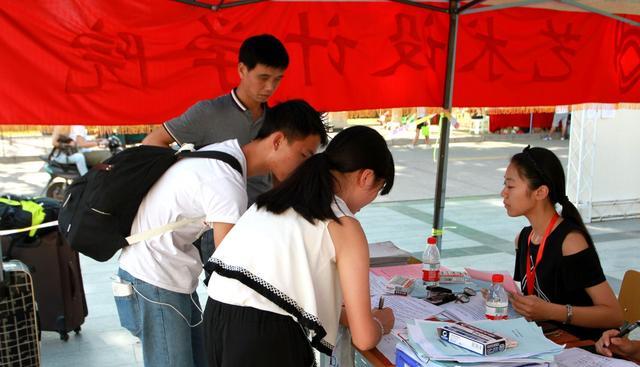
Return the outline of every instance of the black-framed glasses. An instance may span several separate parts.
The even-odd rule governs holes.
[[[467,303],[470,301],[470,297],[474,296],[478,293],[473,289],[468,287],[464,287],[466,288],[463,288],[463,292],[455,294],[456,298],[456,303]]]

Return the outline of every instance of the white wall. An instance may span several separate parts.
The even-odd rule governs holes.
[[[595,202],[619,200],[640,199],[640,111],[634,110],[619,110],[613,111],[616,115],[612,118],[605,118],[601,116],[597,119],[596,146],[592,200]]]
[[[636,216],[640,216],[640,133],[640,110],[579,110],[573,109],[572,120],[567,189],[570,198],[579,208],[587,222]]]

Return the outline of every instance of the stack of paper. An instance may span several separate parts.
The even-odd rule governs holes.
[[[407,264],[408,260],[413,256],[410,253],[399,248],[389,240],[384,242],[372,243],[369,244],[370,266],[374,267]]]
[[[542,329],[533,322],[529,322],[522,318],[496,321],[487,320],[471,322],[471,324],[517,342],[517,346],[489,356],[482,356],[442,340],[437,336],[437,328],[446,325],[446,322],[416,320],[412,323],[407,324],[410,339],[414,344],[418,355],[423,354],[421,359],[428,358],[437,361],[448,361],[460,363],[481,363],[485,365],[489,363],[502,366],[507,366],[519,363],[543,364],[553,361],[553,357],[563,351],[563,346],[553,343],[544,336]]]

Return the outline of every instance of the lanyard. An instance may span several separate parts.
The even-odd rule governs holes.
[[[552,218],[545,231],[545,233],[540,243],[535,263],[532,269],[531,262],[530,250],[531,244],[531,238],[533,234],[533,228],[528,237],[527,250],[527,266],[526,270],[527,274],[527,294],[532,296],[536,275],[536,267],[540,262],[542,258],[547,238],[552,230],[559,217],[560,216],[556,212]]]

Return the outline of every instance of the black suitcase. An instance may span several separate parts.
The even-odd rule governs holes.
[[[40,365],[40,349],[33,284],[31,275],[26,265],[17,260],[13,260],[6,263],[0,260],[0,366],[9,366],[36,367]],[[0,249],[0,259],[3,257]]]
[[[39,237],[31,242],[25,242],[15,238],[4,237],[2,241],[3,249],[7,258],[21,260],[30,270],[33,278],[33,282],[40,321],[40,330],[59,332],[61,340],[68,341],[70,331],[80,332],[83,323],[88,313],[81,272],[78,253],[74,251],[59,233],[56,231]]]

